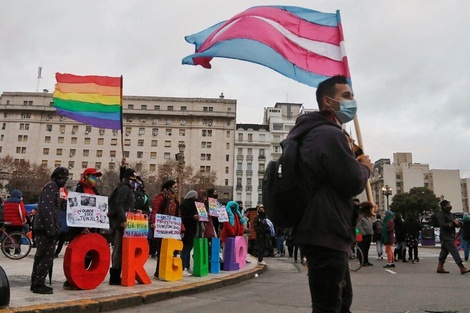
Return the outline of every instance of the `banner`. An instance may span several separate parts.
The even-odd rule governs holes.
[[[108,211],[108,197],[74,192],[68,192],[67,209],[67,226],[72,227],[79,227],[94,228],[109,229],[109,220],[107,215]]]
[[[126,224],[126,228],[124,232],[123,237],[142,238],[147,238],[148,234],[148,214],[142,214],[126,212],[126,216],[127,220]]]
[[[166,238],[181,239],[181,223],[182,221],[180,217],[170,216],[171,215],[156,214],[155,223],[155,227],[154,238]]]
[[[205,222],[209,221],[208,213],[207,212],[204,203],[200,202],[195,202],[196,208],[198,212],[199,217],[199,221]]]

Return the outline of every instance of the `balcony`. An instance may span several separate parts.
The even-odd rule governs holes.
[[[264,169],[260,169],[259,171],[258,169],[258,175],[264,175],[265,171]]]
[[[246,185],[246,186],[245,190],[248,191],[252,191],[252,185]]]
[[[258,160],[266,160],[266,156],[264,155],[259,155],[258,158]]]
[[[243,170],[236,170],[236,175],[243,175]]]
[[[251,170],[246,170],[246,175],[248,176],[252,176],[253,175],[253,171]]]
[[[238,154],[237,157],[237,161],[243,161],[244,158],[242,154]]]
[[[236,186],[236,190],[239,191],[241,191],[243,188],[241,184],[237,184]]]
[[[253,161],[253,155],[247,155],[246,157],[247,161]]]

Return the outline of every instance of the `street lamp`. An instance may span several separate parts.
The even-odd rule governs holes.
[[[178,146],[179,152],[177,156],[178,168],[178,201],[181,201],[181,196],[183,185],[182,187],[183,171],[184,173],[185,159],[184,154],[185,148],[185,144],[184,142],[180,142]]]
[[[386,198],[386,210],[389,210],[389,197],[392,193],[392,189],[388,184],[383,187],[382,188],[382,193]]]

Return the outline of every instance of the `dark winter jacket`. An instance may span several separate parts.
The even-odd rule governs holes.
[[[405,237],[404,222],[401,218],[402,217],[398,217],[394,219],[394,227],[395,237],[397,242],[403,242],[405,241]]]
[[[49,237],[54,237],[59,234],[60,224],[60,206],[61,202],[60,197],[60,189],[58,185],[55,181],[51,181],[45,185],[41,194],[37,208],[36,214],[34,218],[34,226],[35,234],[44,236]]]
[[[194,215],[198,214],[195,203],[195,199],[184,199],[181,203],[180,208],[182,221],[184,225],[185,229],[185,234],[182,239],[184,243],[188,243],[192,242],[196,235],[198,220],[194,219]]]
[[[17,189],[12,191],[12,192],[10,197],[5,201],[4,206],[4,221],[11,224],[9,226],[22,226],[26,221],[27,213],[23,202],[21,198],[22,196],[21,192]]]
[[[134,212],[134,195],[133,191],[130,186],[128,180],[124,180],[113,192],[109,200],[109,216],[110,226],[112,229],[121,230],[122,228],[120,224],[127,221],[126,212]]]
[[[256,238],[261,240],[266,239],[271,237],[271,234],[269,226],[267,223],[266,219],[266,215],[263,214],[262,216],[258,214],[254,219],[253,223],[256,234]]]
[[[415,218],[407,218],[405,221],[404,225],[405,235],[407,236],[411,236],[414,238],[419,238],[419,232],[421,231],[422,227],[419,221]]]
[[[297,119],[296,124],[289,134],[287,138],[298,139],[305,135],[299,146],[299,161],[302,169],[303,177],[301,177],[306,193],[309,198],[308,205],[296,233],[296,239],[299,244],[304,244],[322,246],[349,253],[351,245],[355,239],[356,213],[351,199],[362,192],[366,185],[370,172],[367,166],[360,164],[356,159],[347,138],[339,126],[327,119],[324,112],[313,112],[302,115]]]
[[[440,236],[441,240],[455,240],[455,228],[454,219],[450,211],[446,210],[441,210],[438,214],[437,216],[440,228]]]

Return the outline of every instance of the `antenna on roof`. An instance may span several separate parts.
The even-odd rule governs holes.
[[[36,92],[40,92],[39,91],[40,80],[42,79],[41,73],[42,75],[42,66],[39,66],[38,69],[38,75],[37,79],[38,79],[37,83],[37,87]]]

